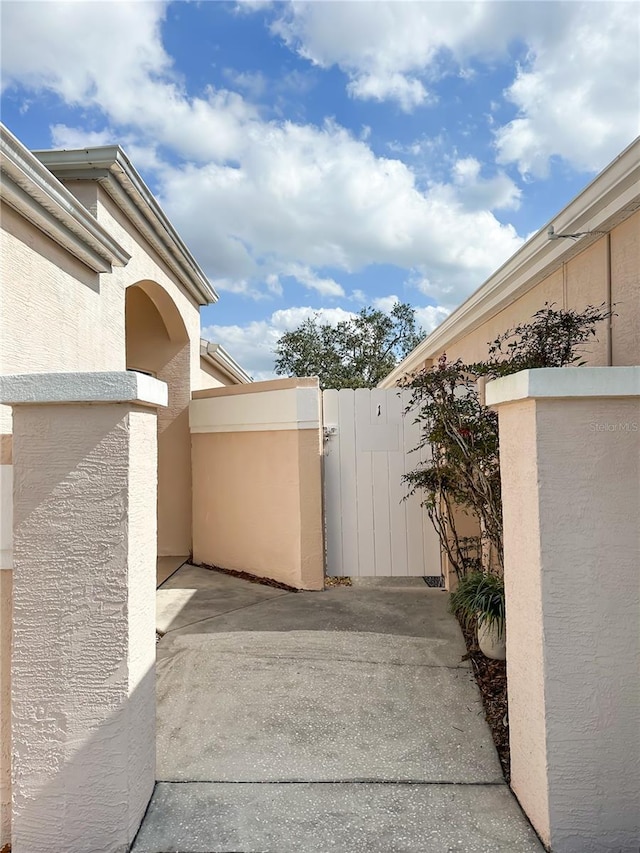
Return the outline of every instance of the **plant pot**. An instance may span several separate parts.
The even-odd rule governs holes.
[[[496,660],[506,660],[506,635],[504,629],[500,637],[498,633],[498,627],[496,624],[490,625],[484,623],[478,625],[477,634],[479,648],[486,657]]]

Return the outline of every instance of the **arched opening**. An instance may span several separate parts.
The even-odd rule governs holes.
[[[126,362],[127,369],[146,372],[168,384],[168,406],[158,411],[158,560],[159,582],[168,574],[172,564],[179,565],[191,552],[191,470],[188,410],[190,399],[190,341],[184,322],[175,304],[167,292],[155,282],[143,281],[127,288],[125,300]]]

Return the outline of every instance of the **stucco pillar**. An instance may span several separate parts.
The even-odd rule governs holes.
[[[12,776],[12,853],[85,853],[90,850],[112,853],[128,850],[152,792],[155,775],[155,595],[157,447],[156,408],[166,404],[166,385],[150,377],[127,373],[49,374],[0,377],[0,401],[13,405],[14,518],[13,531]]]
[[[640,367],[582,368],[527,370],[487,385],[487,403],[499,411],[500,449],[504,517],[507,658],[512,788],[542,839],[556,853],[637,853],[640,843],[640,677]]]

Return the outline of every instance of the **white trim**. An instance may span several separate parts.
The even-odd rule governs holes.
[[[190,430],[192,434],[206,434],[267,431],[284,431],[319,430],[319,421],[302,422],[298,421],[281,421],[279,422],[258,422],[249,424],[245,423],[227,423],[220,425],[196,426],[192,426]]]
[[[232,357],[221,345],[201,339],[200,342],[200,355],[202,359],[208,362],[228,376],[238,384],[243,384],[252,383],[253,379]]]
[[[623,367],[586,367],[544,368],[527,370],[494,380],[486,385],[486,404],[491,407],[527,399],[574,398],[599,397],[603,398],[640,397],[640,366]]]
[[[65,150],[35,151],[34,155],[61,181],[76,180],[94,180],[99,182],[115,203],[146,239],[200,305],[207,305],[218,301],[218,295],[201,268],[120,146],[104,146],[78,150]]]
[[[201,398],[191,400],[189,411],[190,427],[192,433],[205,433],[286,430],[299,430],[320,429],[320,395],[317,388],[296,388]]]
[[[48,373],[0,376],[0,403],[10,405],[89,403],[130,403],[153,407],[166,406],[168,402],[168,389],[166,383],[144,374],[131,371],[122,372]]]
[[[4,125],[0,124],[1,173],[2,201],[10,206],[72,254],[96,272],[110,272],[113,266],[125,266],[131,257],[77,200]]]
[[[379,384],[379,388],[392,388],[403,376],[420,368],[425,361],[433,357],[517,300],[569,260],[640,209],[640,137],[629,146],[559,213],[547,223],[482,285],[431,333],[392,371]],[[548,229],[552,224],[556,234],[583,232],[593,232],[574,241],[570,239],[549,239]]]

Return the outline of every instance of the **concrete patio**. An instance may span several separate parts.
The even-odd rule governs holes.
[[[158,646],[158,686],[157,787],[133,849],[137,853],[328,853],[423,851],[430,853],[532,853],[543,849],[503,779],[469,664],[460,660],[466,650],[456,622],[447,612],[447,595],[418,581],[376,580],[365,585],[333,588],[321,593],[293,593],[185,565],[158,590],[158,628],[164,635]]]

